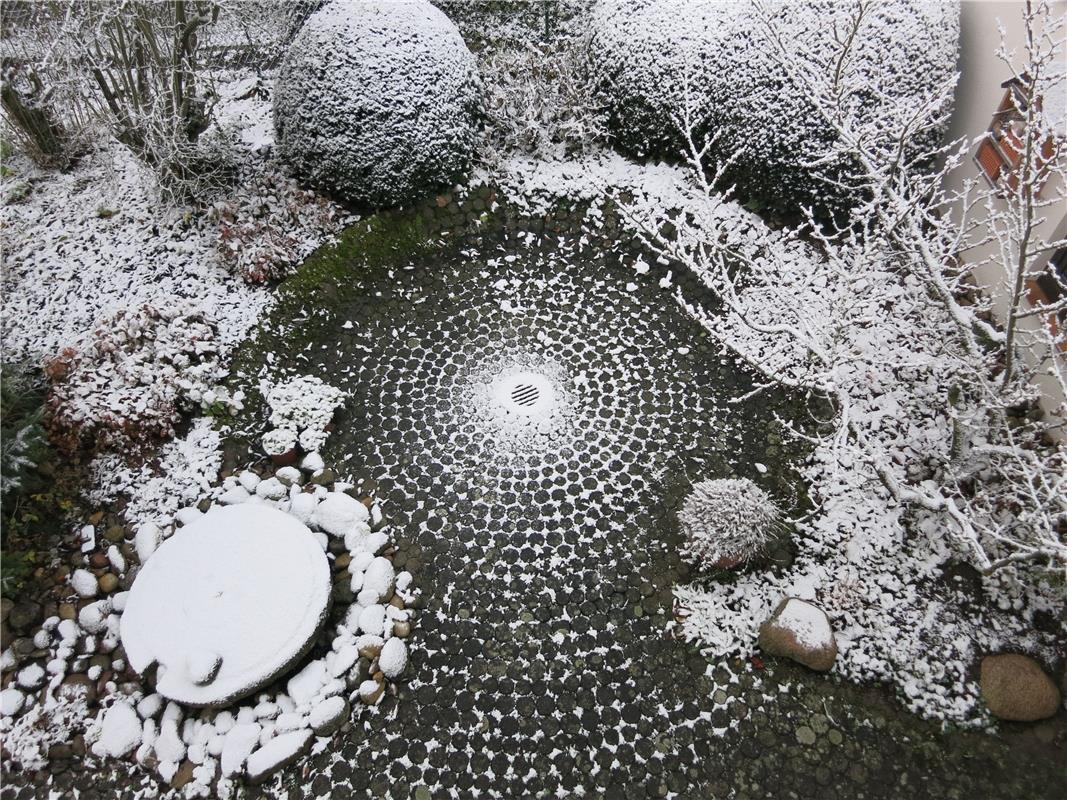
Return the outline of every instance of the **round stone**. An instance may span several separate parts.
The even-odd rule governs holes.
[[[166,540],[139,573],[128,597],[121,624],[121,638],[131,666],[140,673],[157,664],[156,689],[163,696],[195,706],[221,706],[261,688],[287,669],[306,652],[325,620],[331,587],[328,559],[309,529],[289,514],[262,506],[242,505],[215,509]]]

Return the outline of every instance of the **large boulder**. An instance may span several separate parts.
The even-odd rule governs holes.
[[[424,0],[336,0],[312,14],[296,36],[279,70],[274,97],[274,116],[278,153],[304,180],[354,202],[378,206],[395,206],[452,180],[469,166],[474,143],[479,87],[475,60],[453,23],[439,10]]]
[[[1000,719],[1012,721],[1035,721],[1053,716],[1059,708],[1061,700],[1060,692],[1053,681],[1033,658],[1019,654],[997,654],[984,657],[980,668],[980,685],[982,697],[991,713]]]
[[[729,176],[743,195],[785,211],[795,211],[802,203],[831,208],[841,201],[841,194],[818,176],[838,177],[844,164],[811,166],[812,156],[832,140],[808,94],[787,75],[774,57],[775,46],[759,23],[753,0],[602,0],[592,14],[589,50],[594,77],[617,142],[625,150],[637,156],[681,157],[684,143],[676,120],[688,96],[699,139],[716,132],[719,137],[709,155],[720,160],[736,150],[740,154]],[[878,0],[866,13],[855,53],[857,68],[884,95],[865,98],[858,111],[863,119],[884,113],[894,101],[932,88],[954,74],[959,27],[957,3],[950,0]],[[764,3],[788,43],[810,48],[829,71],[831,67],[834,28],[842,29],[854,4],[823,0],[800,3],[775,0]],[[914,152],[921,152],[941,138],[938,131],[923,141],[915,141]]]
[[[838,650],[829,619],[823,610],[806,601],[795,598],[784,598],[760,628],[758,643],[763,652],[769,655],[787,657],[816,671],[828,671],[834,664]]]

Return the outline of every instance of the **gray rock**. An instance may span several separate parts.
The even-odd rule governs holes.
[[[20,632],[27,630],[37,623],[41,619],[42,609],[41,604],[31,600],[17,602],[12,606],[10,612],[6,621],[13,630]]]

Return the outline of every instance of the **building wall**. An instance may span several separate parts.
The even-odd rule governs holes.
[[[975,143],[988,128],[1004,94],[1001,84],[1012,76],[1009,68],[994,54],[1002,42],[998,22],[1003,26],[1007,47],[1022,52],[1024,39],[1022,15],[1023,0],[966,0],[961,4],[959,76],[955,100],[955,110],[949,126],[949,142],[965,136],[972,141],[965,164],[949,180],[950,188],[960,189],[966,179],[981,178],[981,172],[972,159],[976,148]],[[993,265],[986,264],[976,268],[975,279],[993,303],[995,313],[1003,321],[1010,297],[1002,271]],[[1067,208],[1046,209],[1047,218],[1038,231],[1045,238],[1052,239],[1067,232]],[[1058,384],[1047,378],[1041,381],[1042,403],[1048,410],[1065,402]],[[978,263],[995,254],[995,245],[966,254],[971,263]],[[1059,0],[1051,4],[1054,12],[1060,15],[1067,13],[1067,0]],[[1045,323],[1035,316],[1023,322],[1032,328]],[[1051,196],[1057,187],[1050,185],[1043,189],[1042,196]],[[1061,354],[1061,367],[1067,367]]]

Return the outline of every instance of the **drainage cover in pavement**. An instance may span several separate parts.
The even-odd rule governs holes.
[[[521,372],[501,377],[494,383],[493,396],[497,403],[509,414],[531,417],[539,415],[551,408],[554,403],[554,393],[552,385],[545,376],[531,372]]]

